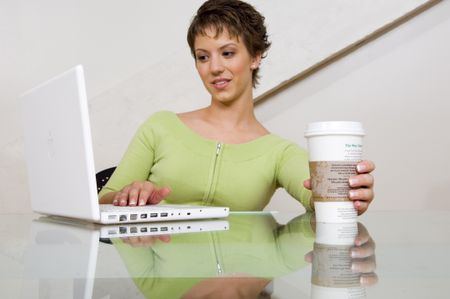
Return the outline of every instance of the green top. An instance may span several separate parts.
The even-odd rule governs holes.
[[[247,143],[237,144],[228,144],[203,138],[184,124],[175,113],[164,111],[154,114],[141,126],[132,140],[125,154],[113,175],[100,193],[100,197],[109,192],[117,191],[134,181],[148,180],[157,185],[169,187],[172,191],[164,202],[174,204],[191,204],[227,206],[232,210],[262,210],[268,203],[273,194],[278,187],[283,187],[295,198],[300,201],[307,210],[311,210],[310,205],[311,192],[303,187],[303,181],[309,177],[308,155],[306,151],[295,144],[272,134],[265,135]]]

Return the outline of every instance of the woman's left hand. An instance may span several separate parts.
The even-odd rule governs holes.
[[[373,189],[374,183],[374,179],[370,172],[375,171],[375,164],[371,161],[365,160],[357,163],[357,171],[358,175],[349,178],[349,184],[351,188],[349,192],[349,197],[353,202],[358,214],[359,215],[363,214],[368,208],[368,207],[374,198],[374,193]],[[311,190],[311,184],[310,179],[305,180],[303,184],[305,188]]]
[[[365,160],[357,164],[357,169],[358,175],[349,178],[349,183],[351,188],[349,192],[349,196],[351,200],[353,200],[356,209],[359,215],[365,212],[370,204],[374,198],[374,192],[373,188],[374,184],[374,177],[370,174],[375,168],[375,164],[371,161]]]

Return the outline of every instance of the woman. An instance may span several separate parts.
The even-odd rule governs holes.
[[[205,2],[199,9],[188,30],[188,42],[200,77],[211,98],[210,105],[202,109],[184,113],[158,112],[151,116],[138,130],[116,171],[100,194],[100,202],[132,206],[158,203],[162,200],[169,203],[213,205],[228,206],[233,210],[261,210],[268,203],[276,188],[283,187],[308,210],[314,209],[311,197],[307,153],[295,144],[270,133],[254,116],[253,88],[258,83],[258,68],[270,45],[267,35],[263,17],[249,4],[235,0],[211,0]],[[373,178],[369,173],[375,168],[371,161],[363,161],[357,165],[359,175],[350,178],[351,196],[359,215],[365,211],[373,198]]]

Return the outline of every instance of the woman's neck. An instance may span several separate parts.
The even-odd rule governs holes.
[[[230,103],[225,103],[218,101],[212,100],[210,105],[203,109],[205,120],[212,124],[220,125],[221,127],[231,129],[242,128],[246,127],[251,126],[258,122],[255,116],[254,111],[254,106],[253,101],[250,97],[249,99],[238,101],[234,101]]]

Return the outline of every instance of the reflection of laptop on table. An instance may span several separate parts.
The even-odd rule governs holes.
[[[37,281],[43,289],[53,285],[57,289],[66,288],[66,293],[72,291],[74,298],[93,298],[94,285],[103,278],[118,278],[129,277],[123,274],[122,260],[104,257],[103,263],[107,263],[107,275],[97,268],[99,252],[100,240],[118,237],[134,237],[168,235],[187,233],[197,233],[215,231],[229,231],[229,224],[227,220],[207,220],[175,221],[160,223],[145,223],[110,225],[105,226],[79,222],[66,218],[45,216],[32,221],[30,245],[25,254],[24,274],[29,278]],[[140,232],[143,227],[148,229],[144,232]],[[66,284],[67,279],[73,283]]]
[[[77,66],[62,74],[36,87],[22,96],[24,116],[25,138],[25,149],[28,167],[28,172],[32,209],[38,213],[77,218],[99,223],[145,222],[224,217],[228,215],[229,211],[227,207],[164,205],[151,205],[136,207],[121,207],[99,204],[97,196],[93,153],[83,70],[82,66]]]

